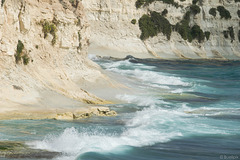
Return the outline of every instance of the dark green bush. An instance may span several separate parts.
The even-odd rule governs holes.
[[[147,39],[147,38],[155,36],[159,33],[163,33],[167,38],[169,40],[171,36],[172,28],[172,26],[168,20],[159,13],[158,13],[154,11],[153,13],[152,11],[150,16],[146,15],[143,15],[139,20],[139,27],[142,33],[141,34],[140,38],[143,40]]]
[[[131,22],[132,24],[136,24],[136,19],[132,19]]]
[[[152,37],[156,35],[157,35],[157,30],[155,26],[155,25],[151,19],[148,15],[144,14],[139,20],[139,27],[142,33],[141,32],[140,39],[143,40],[144,40],[150,37]]]
[[[177,3],[173,1],[175,0],[137,0],[135,4],[136,8],[139,8],[144,5],[146,6],[156,1],[162,1],[162,2],[167,4],[171,4],[177,8],[181,6]]]
[[[184,14],[183,19],[186,20],[189,24],[191,12],[189,11],[188,11]]]
[[[166,16],[168,14],[168,10],[166,9],[164,9],[161,14],[162,16]]]
[[[17,49],[17,54],[21,54],[24,48],[24,45],[21,40],[18,40]]]
[[[240,29],[238,32],[238,39],[240,43]]]
[[[137,0],[135,4],[136,8],[140,8],[143,4],[144,6],[145,0]]]
[[[238,10],[237,12],[239,19],[240,17],[240,10]]]
[[[240,2],[240,0],[235,0],[235,2]]]
[[[210,36],[210,32],[209,31],[205,31],[207,32],[204,32],[204,34],[207,40],[209,40]]]
[[[6,0],[2,0],[1,6],[3,7],[3,5],[5,1]]]
[[[184,19],[181,21],[182,22],[176,24],[175,29],[181,36],[184,40],[189,40],[187,41],[192,42],[192,39],[191,30],[189,26],[189,21],[188,21]]]
[[[164,34],[167,38],[169,40],[170,40],[172,29],[170,22],[164,17],[160,14],[156,12],[151,12],[151,19],[154,23],[157,28],[157,32],[159,33],[160,32]]]
[[[195,25],[191,28],[191,31],[192,39],[197,39],[200,44],[202,42],[202,40],[203,42],[205,37],[203,32],[200,27],[201,26]]]
[[[233,27],[229,27],[228,29],[230,37],[231,37],[231,41],[235,40],[235,37]]]
[[[15,62],[18,64],[21,60],[22,58],[23,60],[24,65],[27,65],[29,62],[29,58],[27,54],[25,54],[23,55],[24,44],[23,44],[21,40],[18,40],[17,48],[16,53],[14,56],[15,56]]]
[[[221,17],[221,18],[230,19],[231,19],[231,15],[229,11],[222,6],[218,6],[217,9]]]
[[[215,17],[216,17],[217,12],[215,11],[218,9],[214,8],[212,8],[209,10],[209,14]]]
[[[199,0],[192,0],[192,4],[196,4]]]
[[[15,56],[14,54],[15,58],[15,61],[18,65],[19,61],[21,61],[22,52],[24,48],[24,45],[21,40],[18,40],[17,49]]]
[[[200,7],[194,4],[190,6],[190,10],[191,12],[194,16],[199,13],[200,13],[201,10]]]
[[[224,37],[227,38],[228,38],[229,32],[230,31],[223,31]]]

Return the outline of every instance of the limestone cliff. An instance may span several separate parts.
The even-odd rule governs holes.
[[[84,15],[82,3],[78,1],[60,0],[0,0],[0,90],[0,103],[1,111],[4,111],[3,106],[9,106],[4,110],[16,109],[16,106],[27,106],[36,104],[45,101],[42,105],[48,106],[54,99],[54,95],[58,95],[58,99],[55,100],[56,106],[61,105],[62,101],[60,94],[84,103],[98,104],[107,102],[89,93],[81,88],[82,84],[96,81],[104,77],[99,70],[98,66],[91,62],[87,57],[87,51],[89,40],[89,26]]]
[[[181,37],[179,33],[173,32],[169,41],[162,33],[160,33],[154,37],[142,41],[140,38],[141,32],[138,25],[138,20],[145,14],[149,15],[153,11],[160,13],[165,9],[169,10],[166,17],[172,25],[176,25],[184,16],[192,3],[192,0],[174,0],[182,7],[177,7],[171,4],[166,4],[159,0],[141,7],[137,9],[135,4],[137,0],[87,0],[82,2],[87,14],[87,15],[91,28],[91,36],[90,40],[91,46],[91,52],[101,55],[107,55],[119,57],[123,57],[129,54],[139,57],[146,57],[175,58],[201,58],[208,59],[206,58],[225,59],[240,59],[240,43],[238,37],[240,28],[238,12],[240,6],[239,2],[232,0],[206,0],[196,1],[200,9],[200,13],[191,17],[190,26],[195,24],[199,25],[204,32],[206,31],[210,32],[209,40],[204,40],[204,42],[200,43],[196,40],[189,42]],[[208,13],[211,8],[216,8],[219,6],[224,6],[231,14],[231,19],[221,18],[218,11],[215,17]],[[233,28],[235,40],[225,37],[224,32],[228,30],[229,26]],[[131,19],[136,19],[137,23],[135,25],[131,23]],[[105,50],[101,51],[101,49],[108,49],[109,53]]]

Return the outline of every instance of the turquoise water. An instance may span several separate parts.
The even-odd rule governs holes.
[[[174,159],[191,160],[240,159],[240,61],[232,61],[228,62],[192,60],[184,61],[150,60],[143,60],[130,57],[123,60],[102,59],[91,57],[96,62],[111,76],[133,89],[134,91],[118,94],[115,97],[122,103],[108,106],[120,113],[115,117],[95,117],[87,119],[72,121],[38,120],[24,120],[0,121],[0,140],[24,141],[33,148],[46,149],[52,151],[63,152],[62,156],[55,159],[71,160],[75,159],[82,160],[176,160]]]

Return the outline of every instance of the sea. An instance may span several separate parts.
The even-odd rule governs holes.
[[[105,58],[89,55],[91,59],[101,66],[104,72],[127,87],[131,89],[131,92],[124,92],[114,95],[118,103],[105,105],[118,112],[116,117],[93,117],[85,119],[69,121],[43,120],[4,120],[0,121],[0,141],[23,141],[32,148],[61,152],[61,155],[53,159],[56,160],[240,160],[240,61],[195,60],[170,60],[148,59],[140,59],[129,56],[123,59]]]

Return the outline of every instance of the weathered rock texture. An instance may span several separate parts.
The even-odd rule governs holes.
[[[52,152],[44,150],[34,149],[32,149],[28,146],[22,142],[18,142],[4,141],[5,142],[0,142],[0,158],[17,159],[29,158],[30,159],[52,159],[56,157],[61,155],[60,153],[56,152]]]
[[[166,40],[168,39],[160,33],[155,37],[142,41],[139,39],[141,32],[137,24],[132,24],[130,20],[134,19],[138,20],[143,14],[149,14],[150,11],[156,11],[161,13],[165,8],[168,10],[167,19],[174,25],[181,20],[186,11],[187,7],[192,4],[192,0],[186,0],[182,2],[179,0],[174,0],[184,7],[177,8],[169,4],[165,4],[159,1],[153,3],[147,6],[136,9],[135,4],[136,0],[89,0],[83,1],[83,5],[87,13],[87,15],[91,28],[91,36],[90,40],[91,46],[91,52],[101,55],[109,55],[117,57],[123,57],[129,54],[139,57],[151,57],[151,56],[163,58],[197,58],[236,59],[240,59],[240,43],[238,39],[239,25],[239,18],[237,14],[240,4],[233,1],[223,0],[203,0],[199,5],[201,9],[201,12],[191,19],[191,25],[197,24],[201,27],[203,31],[211,31],[210,39],[200,44],[195,40],[191,43],[184,40],[181,37],[177,32],[173,32],[170,40]],[[216,18],[209,14],[209,8],[216,8],[221,5],[230,11],[232,18],[228,20],[220,18],[218,11]],[[224,38],[223,31],[228,29],[228,27],[233,27],[235,35],[235,39],[232,43],[230,38]],[[109,52],[104,51],[99,49],[108,49]]]
[[[89,26],[84,14],[82,3],[80,2],[73,5],[67,0],[6,0],[0,8],[0,103],[1,111],[14,110],[10,107],[23,106],[32,105],[43,99],[40,92],[48,90],[85,103],[96,104],[106,103],[107,102],[87,92],[80,87],[81,83],[88,82],[94,83],[97,79],[105,78],[98,69],[98,66],[87,59],[87,52],[89,37]],[[22,59],[16,64],[17,45],[20,39],[24,46],[21,56],[26,55],[29,59],[29,63],[25,66]],[[48,22],[56,27],[56,32],[51,31],[47,33],[47,37],[43,35],[43,22]],[[55,45],[51,44],[55,34]],[[52,99],[51,94],[44,98]],[[8,106],[8,108],[3,108],[3,106]],[[0,4],[3,2],[0,0]],[[56,101],[62,101],[60,99]]]
[[[115,116],[118,114],[115,111],[111,110],[107,107],[90,107],[92,108],[87,108],[83,110],[76,110],[72,112],[68,112],[62,113],[57,114],[53,119],[60,120],[73,120],[86,118],[90,118],[92,116]]]

